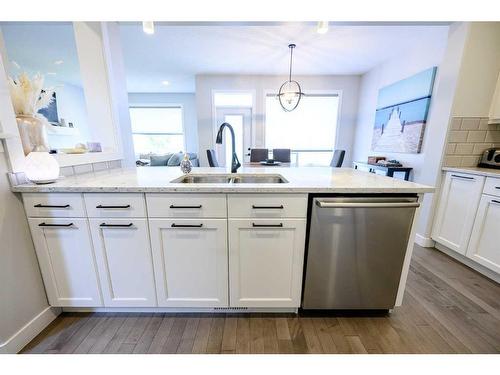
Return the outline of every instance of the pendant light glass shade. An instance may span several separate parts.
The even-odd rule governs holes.
[[[289,44],[290,52],[290,62],[289,79],[282,84],[280,88],[277,96],[279,100],[281,106],[286,112],[290,112],[294,110],[298,105],[301,99],[304,94],[299,83],[291,78],[292,71],[292,67],[293,49],[297,46],[294,44]]]

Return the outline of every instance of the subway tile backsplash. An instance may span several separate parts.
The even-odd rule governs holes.
[[[447,142],[445,149],[444,166],[451,167],[472,167],[477,165],[480,157],[485,149],[492,147],[500,147],[500,125],[488,124],[488,118],[470,117],[454,117],[451,121],[451,128],[448,134]]]

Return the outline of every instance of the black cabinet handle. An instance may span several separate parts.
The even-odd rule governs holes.
[[[129,204],[127,205],[115,205],[117,206],[109,205],[97,205],[96,208],[105,209],[127,209],[131,207],[131,205]]]
[[[69,204],[63,205],[49,205],[37,204],[33,206],[36,208],[69,208],[70,206]]]
[[[44,222],[43,222],[38,225],[40,227],[70,227],[74,225],[74,223],[62,224],[48,224]]]
[[[283,227],[283,223],[275,224],[260,224],[252,223],[252,227]]]
[[[500,189],[500,186],[496,186],[495,189]]]
[[[100,227],[118,228],[129,228],[133,226],[133,223],[125,224],[110,224],[102,223],[101,222]]]
[[[283,205],[277,206],[260,206],[252,205],[252,208],[255,209],[283,209],[284,207]]]
[[[499,204],[500,204],[500,201],[496,200],[492,200],[492,202]]]
[[[198,209],[202,208],[202,205],[186,206],[180,206],[174,205],[170,205],[170,208],[173,209],[189,209],[193,208]]]
[[[173,223],[172,222],[171,227],[176,228],[200,228],[204,225],[202,224],[177,224]]]
[[[452,174],[452,177],[455,177],[463,179],[474,180],[474,177],[470,177],[458,175]]]

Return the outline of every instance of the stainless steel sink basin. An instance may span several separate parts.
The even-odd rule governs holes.
[[[185,175],[170,182],[175,183],[228,183],[232,180],[230,175]]]
[[[282,177],[283,176],[277,175],[240,175],[232,178],[232,182],[235,183],[274,183],[272,184],[279,183],[285,183],[289,182]]]
[[[211,174],[193,174],[191,175],[185,175],[171,181],[171,183],[201,184],[214,183],[222,184],[227,183],[253,183],[260,184],[264,183],[268,184],[285,183],[289,182],[280,175],[276,174]]]

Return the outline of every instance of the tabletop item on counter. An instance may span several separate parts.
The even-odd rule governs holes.
[[[81,143],[77,143],[74,148],[63,148],[58,151],[60,151],[67,154],[82,154],[88,152],[87,146]]]
[[[86,145],[89,152],[102,152],[102,147],[100,142],[87,142],[87,145]]]
[[[379,160],[376,164],[378,165],[394,167],[402,167],[402,165],[399,161],[395,160]]]
[[[27,73],[23,72],[16,78],[9,77],[8,80],[10,94],[15,113],[24,153],[26,155],[35,150],[35,147],[42,148],[44,152],[49,150],[49,146],[46,127],[50,125],[46,118],[39,111],[49,106],[53,100],[54,89],[43,88],[44,80],[43,75],[37,74],[30,78]]]
[[[50,154],[42,148],[37,147],[34,151],[29,153],[26,158],[25,171],[26,177],[35,184],[46,184],[55,182],[59,176],[60,168],[56,159]]]
[[[500,148],[496,147],[498,148],[489,148],[484,151],[479,162],[478,167],[489,168],[500,169]]]
[[[192,164],[189,158],[189,156],[188,154],[184,154],[183,160],[180,163],[180,168],[183,173],[186,174],[190,173],[192,169]]]
[[[272,166],[276,166],[281,165],[281,162],[273,159],[266,159],[265,161],[261,161],[260,164],[265,165]]]
[[[368,160],[367,163],[370,164],[374,164],[378,163],[379,160],[386,160],[386,157],[382,156],[368,156]]]

